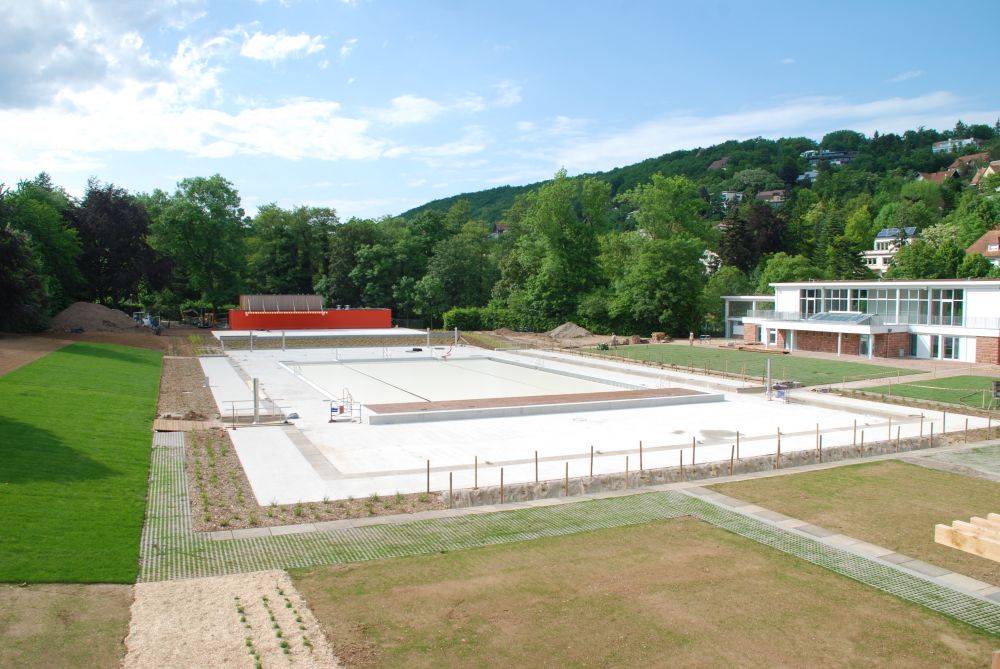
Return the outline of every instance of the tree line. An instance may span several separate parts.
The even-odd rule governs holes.
[[[71,197],[45,174],[0,191],[0,330],[27,331],[45,328],[48,318],[76,299],[173,317],[184,308],[228,308],[242,292],[323,294],[328,305],[391,307],[395,316],[432,326],[545,330],[570,319],[599,332],[720,332],[722,327],[722,295],[765,292],[772,281],[872,278],[862,256],[880,229],[915,227],[921,236],[898,253],[889,278],[990,277],[998,272],[981,256],[965,256],[964,249],[984,232],[1000,225],[1000,180],[993,176],[970,188],[968,171],[942,183],[915,180],[916,171],[938,171],[956,156],[931,152],[931,143],[947,137],[977,137],[990,158],[1000,160],[1000,126],[959,124],[951,131],[920,130],[868,137],[852,131],[831,132],[818,143],[805,138],[728,142],[708,149],[678,152],[602,174],[569,177],[561,170],[550,181],[516,191],[500,214],[495,199],[458,198],[393,217],[340,221],[333,208],[263,206],[251,217],[243,210],[237,189],[221,175],[185,179],[171,192],[134,193],[92,179],[81,199]],[[835,166],[820,162],[815,179],[798,180],[809,166],[799,154],[813,148],[856,152],[850,164]],[[756,199],[757,192],[783,188],[786,200],[778,205]],[[723,202],[721,191],[741,193],[742,201]]]

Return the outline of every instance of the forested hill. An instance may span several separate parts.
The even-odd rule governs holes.
[[[951,162],[953,155],[932,153],[931,145],[947,135],[933,130],[921,128],[898,135],[876,135],[869,141],[858,141],[862,136],[850,131],[838,131],[826,135],[821,143],[805,137],[784,138],[773,140],[759,138],[742,141],[732,140],[705,148],[679,150],[633,164],[605,171],[577,175],[577,179],[595,177],[610,184],[613,196],[650,181],[653,174],[660,173],[666,176],[685,176],[710,189],[715,186],[717,191],[725,187],[726,178],[741,170],[753,168],[764,169],[780,177],[786,185],[795,185],[797,176],[810,168],[800,154],[808,149],[846,150],[859,152],[854,168],[877,173],[898,170],[903,173],[934,172]],[[536,189],[547,181],[518,186],[504,186],[437,199],[404,212],[401,216],[407,218],[428,211],[445,213],[457,202],[467,200],[472,218],[491,223],[501,220],[519,196]]]

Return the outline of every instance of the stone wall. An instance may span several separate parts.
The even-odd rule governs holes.
[[[502,502],[507,503],[629,489],[686,481],[709,479],[730,475],[730,461],[720,461],[681,467],[672,467],[629,472],[627,478],[624,472],[573,478],[566,480],[551,480],[534,483],[504,485]],[[781,453],[780,468],[790,468],[822,462],[832,462],[922,449],[948,444],[948,438],[937,435],[932,440],[929,436],[865,443],[862,453],[860,446],[845,446]],[[501,503],[499,485],[454,491],[454,507],[489,505]],[[777,468],[777,455],[773,454],[733,460],[732,471],[734,475],[773,470]],[[448,493],[444,492],[443,499],[447,502]]]

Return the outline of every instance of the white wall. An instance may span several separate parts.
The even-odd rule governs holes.
[[[995,318],[1000,317],[1000,291],[994,286],[987,286],[977,287],[973,286],[965,288],[965,306],[966,316],[970,318]]]
[[[776,288],[775,299],[775,305],[774,310],[778,312],[799,312],[799,288]]]

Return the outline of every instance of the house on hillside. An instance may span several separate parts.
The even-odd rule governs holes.
[[[842,165],[851,162],[856,156],[858,152],[852,151],[837,151],[825,150],[808,150],[801,153],[800,157],[806,160],[812,169],[818,168],[819,163],[824,161],[830,165]]]
[[[488,237],[495,239],[499,238],[501,235],[507,231],[507,225],[503,223],[497,222],[493,223],[491,231]]]
[[[966,254],[971,255],[980,254],[987,258],[994,266],[1000,267],[1000,229],[994,229],[987,232],[966,249]]]
[[[796,180],[801,183],[807,181],[811,182],[816,180],[819,175],[819,170],[813,169],[797,176]]]
[[[730,156],[725,156],[714,161],[708,166],[708,170],[712,170],[714,171],[723,169],[727,166],[730,161]]]
[[[996,161],[993,161],[982,167],[977,170],[971,181],[971,186],[978,187],[982,180],[988,177],[1000,174],[1000,160]],[[996,190],[1000,191],[1000,186],[998,186]]]
[[[981,146],[981,141],[974,138],[964,138],[962,139],[949,139],[933,143],[932,148],[932,152],[936,154],[941,153],[953,153],[963,149],[969,146]]]
[[[784,189],[777,189],[758,192],[755,199],[765,202],[774,206],[781,206],[786,200],[786,193]]]
[[[721,205],[724,210],[728,210],[730,206],[738,205],[742,202],[744,194],[740,191],[722,191],[720,194]]]
[[[893,259],[901,246],[908,244],[916,237],[917,231],[915,227],[909,227],[901,228],[892,227],[880,230],[875,237],[872,250],[863,251],[864,262],[867,267],[880,275],[885,273],[891,265]]]
[[[930,181],[938,184],[942,184],[948,179],[961,177],[959,169],[949,167],[942,171],[930,173],[920,172],[918,174],[917,181]]]
[[[949,166],[948,169],[955,169],[964,170],[981,167],[989,162],[989,153],[984,152],[957,157]]]

